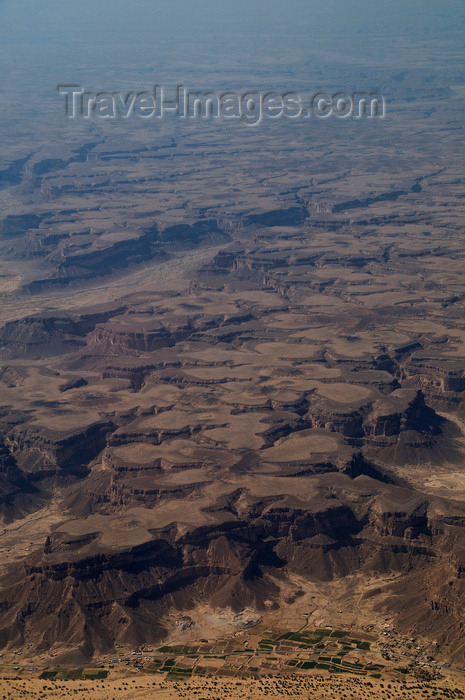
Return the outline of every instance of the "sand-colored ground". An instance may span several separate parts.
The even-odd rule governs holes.
[[[144,700],[149,697],[158,700],[196,699],[201,700],[263,700],[267,698],[293,698],[297,700],[339,700],[343,699],[358,700],[427,700],[431,698],[462,698],[465,685],[461,678],[451,675],[439,681],[425,682],[412,679],[406,681],[395,679],[381,681],[376,679],[365,680],[353,677],[335,678],[328,675],[269,677],[261,679],[193,679],[183,682],[164,681],[155,676],[114,672],[106,681],[45,681],[25,676],[0,679],[0,692],[4,698],[15,700],[22,698],[51,698],[62,700],[72,697],[83,698],[90,700]]]

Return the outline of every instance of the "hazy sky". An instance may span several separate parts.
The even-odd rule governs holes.
[[[340,33],[383,33],[395,27],[399,34],[410,33],[414,35],[464,27],[465,9],[463,0],[359,0],[77,0],[0,0],[0,38],[9,42],[21,41],[62,40],[72,43],[83,40],[94,41],[156,41],[169,36],[175,42],[182,42],[184,34],[190,37],[195,33],[199,40],[211,33],[233,33],[241,32],[251,34],[272,31],[293,31],[300,35],[308,32],[310,36],[322,33],[331,36]]]
[[[58,113],[57,85],[75,83],[94,90],[139,90],[161,81],[164,85],[184,84],[194,89],[227,89],[239,85],[244,88],[293,90],[302,88],[366,89],[359,81],[363,69],[369,89],[382,89],[385,72],[414,71],[421,59],[423,72],[427,71],[444,85],[465,83],[463,53],[465,38],[465,0],[254,0],[0,0],[0,118],[10,123],[10,135],[15,132],[20,142],[24,130],[12,128],[19,114],[36,130],[36,116]],[[334,85],[334,75],[346,83]],[[414,76],[410,83],[417,89]]]
[[[462,47],[465,27],[465,4],[462,0],[294,0],[0,0],[0,68],[5,75],[12,66],[16,73],[47,63],[54,80],[60,81],[72,78],[61,74],[70,63],[78,69],[98,69],[103,77],[117,66],[142,69],[150,64],[176,67],[181,60],[201,67],[201,61],[214,66],[219,57],[235,66],[244,66],[250,73],[271,61],[284,64],[304,58],[316,47],[322,47],[328,57],[343,50],[345,56],[369,53],[373,65],[388,63],[396,54],[392,36],[399,41],[431,42],[431,54],[438,50],[434,43],[441,33],[455,34]]]

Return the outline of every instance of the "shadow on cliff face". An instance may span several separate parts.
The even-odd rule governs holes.
[[[0,596],[0,646],[14,649],[33,635],[37,649],[45,649],[50,644],[70,649],[68,658],[85,660],[96,654],[113,651],[118,643],[158,643],[170,633],[169,613],[192,610],[205,605],[218,609],[229,608],[236,612],[249,608],[264,612],[281,606],[289,597],[289,587],[293,574],[311,581],[329,581],[347,576],[356,571],[383,574],[391,570],[411,577],[428,565],[433,573],[442,566],[441,548],[450,540],[454,524],[437,503],[432,505],[411,491],[373,478],[363,472],[367,468],[360,455],[355,455],[349,464],[350,476],[341,475],[343,490],[321,490],[319,497],[309,500],[280,496],[242,505],[240,517],[232,512],[221,524],[191,528],[183,534],[174,524],[164,530],[153,531],[151,540],[136,546],[115,545],[110,549],[101,544],[101,533],[78,537],[59,532],[48,538],[42,551],[31,554],[23,565],[9,571]],[[449,555],[452,576],[458,591],[462,590],[458,549]],[[427,604],[423,613],[426,626],[437,611]],[[404,610],[412,593],[405,591],[404,604],[396,598],[395,609]],[[444,625],[452,620],[455,613],[442,611]],[[244,496],[244,491],[236,491],[231,503]],[[440,589],[435,587],[435,595],[440,597]],[[416,606],[421,605],[415,593]]]

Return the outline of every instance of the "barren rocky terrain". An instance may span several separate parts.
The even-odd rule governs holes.
[[[97,698],[144,697],[156,686],[156,697],[335,697],[358,697],[426,697],[433,682],[437,697],[462,697],[465,656],[465,327],[463,151],[463,69],[455,33],[434,50],[449,57],[431,73],[428,45],[416,44],[414,69],[392,76],[409,58],[411,47],[399,39],[392,66],[375,70],[393,107],[385,120],[268,123],[256,129],[230,124],[162,122],[155,133],[118,124],[64,129],[52,143],[46,136],[52,114],[43,113],[35,128],[45,139],[39,146],[30,133],[8,143],[0,178],[0,664],[12,696],[64,697],[69,691]],[[206,681],[178,651],[190,681],[147,675],[168,667],[146,668],[162,647],[223,644],[266,632],[300,632],[324,628],[370,640],[385,675],[380,678],[369,664],[363,679],[285,668],[291,650],[281,649],[277,664],[210,664]],[[370,56],[353,53],[343,43],[330,57],[317,45],[309,58],[299,43],[281,68],[277,60],[261,77],[278,84],[292,77],[297,87],[329,65],[335,86],[357,73],[368,85],[374,74]],[[39,672],[88,664],[114,669],[106,680],[67,679],[37,680]],[[39,62],[31,79],[42,80],[44,68]],[[296,663],[314,663],[299,653]]]

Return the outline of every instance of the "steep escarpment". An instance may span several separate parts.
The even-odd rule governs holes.
[[[41,260],[40,270],[34,271],[28,270],[27,277],[20,286],[24,295],[32,295],[58,291],[67,287],[88,286],[91,280],[116,274],[123,274],[126,269],[133,270],[143,264],[166,261],[194,248],[228,242],[230,235],[220,227],[216,219],[203,219],[161,227],[156,221],[142,229],[137,223],[128,230],[126,225],[118,227],[108,236],[91,228],[75,231],[75,218],[68,209],[56,215],[50,212],[46,213],[8,216],[0,222],[0,257],[14,261]]]
[[[312,398],[308,414],[314,426],[340,433],[354,445],[369,445],[383,448],[394,446],[433,448],[440,440],[446,420],[440,416],[430,407],[426,405],[423,393],[412,389],[396,389],[391,393],[373,401],[341,404],[316,394]]]
[[[338,494],[322,491],[316,501],[276,496],[264,500],[255,498],[247,490],[234,493],[223,502],[231,508],[216,523],[188,528],[181,522],[146,532],[146,541],[137,545],[105,544],[103,532],[88,530],[79,536],[67,534],[65,525],[46,539],[42,549],[30,554],[22,565],[9,572],[1,593],[0,645],[4,649],[31,643],[39,650],[49,646],[67,651],[69,658],[89,658],[92,654],[112,651],[117,643],[132,644],[160,642],[171,630],[170,613],[188,611],[204,604],[240,611],[247,607],[263,611],[283,604],[281,590],[287,590],[289,577],[296,574],[311,581],[335,580],[348,575],[355,569],[383,573],[390,569],[413,577],[428,565],[432,575],[447,563],[454,586],[464,595],[461,573],[463,565],[460,548],[455,548],[443,559],[439,553],[454,537],[456,530],[443,510],[398,487],[375,486],[369,477],[364,477],[363,490],[372,487],[370,500],[351,497],[344,503],[344,488]],[[431,630],[438,608],[427,599],[422,606],[419,623]],[[451,633],[444,630],[456,613],[443,611],[443,622],[435,632],[440,640]],[[404,606],[410,598],[419,606],[418,595],[413,591],[404,595]],[[392,607],[386,602],[389,612],[395,612],[399,604],[397,597]],[[442,600],[439,586],[435,591],[436,600]],[[22,584],[10,585],[12,576]]]
[[[415,393],[409,390],[397,390],[392,394],[374,405],[371,414],[365,424],[365,433],[371,440],[384,440],[395,437],[402,433],[414,433],[422,435],[425,440],[431,440],[441,432],[441,425],[444,421],[434,410],[426,406],[423,394],[419,391]]]
[[[51,314],[28,316],[18,320],[7,322],[0,330],[0,353],[5,357],[26,357],[34,359],[64,354],[85,345],[84,337],[93,330],[97,324],[106,322],[112,317],[121,313],[124,309],[120,307],[112,309],[99,310],[94,313],[85,313],[74,315],[55,315]]]
[[[210,619],[240,616],[311,619],[318,626],[366,620],[366,626],[386,623],[436,643],[439,654],[460,656],[465,647],[459,609],[464,598],[463,421],[464,414],[462,240],[458,209],[446,226],[443,202],[431,216],[423,208],[437,197],[424,175],[365,185],[340,173],[328,179],[326,161],[310,176],[306,164],[302,182],[283,183],[288,176],[249,178],[246,202],[241,197],[234,153],[219,174],[206,146],[201,161],[212,175],[207,199],[186,159],[188,135],[147,148],[114,144],[32,161],[26,169],[0,176],[19,179],[31,197],[24,214],[4,213],[0,229],[0,290],[2,304],[0,388],[0,645],[6,654],[20,649],[59,655],[60,660],[81,664],[95,655],[167,639],[185,630],[178,622],[188,617],[191,634],[210,637]],[[226,178],[235,197],[226,198],[215,187]],[[115,177],[122,199],[114,199]]]
[[[106,437],[115,428],[111,422],[100,421],[87,426],[80,430],[72,431],[66,435],[57,434],[50,431],[27,430],[23,428],[11,430],[4,439],[10,453],[20,465],[30,480],[37,481],[52,475],[82,475],[87,473],[89,462],[100,453],[106,443]]]

